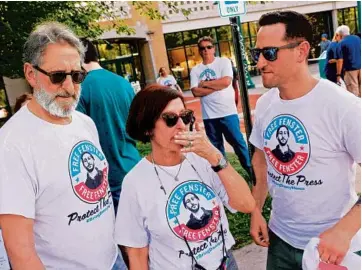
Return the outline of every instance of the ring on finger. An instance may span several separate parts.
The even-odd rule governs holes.
[[[191,148],[193,145],[193,143],[190,139],[187,146],[189,148]]]

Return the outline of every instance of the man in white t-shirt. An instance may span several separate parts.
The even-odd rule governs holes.
[[[80,84],[86,75],[81,66],[84,54],[84,47],[77,37],[66,26],[53,22],[49,22],[38,26],[29,36],[24,46],[24,72],[26,79],[34,90],[33,99],[23,107],[0,129],[0,224],[7,252],[13,269],[121,269],[116,267],[120,260],[113,238],[114,224],[114,213],[111,194],[108,182],[108,164],[101,149],[95,124],[89,117],[75,111],[80,95]],[[102,176],[96,180],[100,183],[89,188],[86,183],[88,169],[92,166],[100,171]],[[87,164],[85,152],[92,162]]]
[[[324,79],[317,80],[310,74],[307,61],[313,34],[311,24],[304,15],[290,11],[268,13],[262,16],[259,21],[260,28],[257,35],[256,48],[251,50],[251,54],[261,72],[264,87],[271,89],[258,100],[255,112],[255,121],[250,139],[251,143],[256,147],[252,162],[256,177],[256,184],[253,189],[253,194],[258,206],[251,214],[251,234],[255,242],[262,246],[269,247],[268,252],[267,269],[302,269],[303,250],[312,237],[321,238],[318,249],[321,260],[333,264],[340,264],[349,247],[354,252],[360,250],[360,236],[361,218],[360,205],[355,189],[355,163],[361,163],[361,103],[359,99],[336,85]],[[269,230],[261,212],[268,190],[273,199]]]
[[[233,72],[231,62],[229,59],[222,57],[215,57],[215,50],[212,37],[201,37],[198,42],[198,49],[203,61],[192,69],[190,74],[191,88],[193,95],[201,98],[202,113],[206,134],[213,145],[225,156],[225,152],[223,136],[226,140],[233,148],[243,168],[249,172],[251,166],[248,149],[240,130],[240,124],[235,103],[235,96],[232,84]]]
[[[168,74],[166,69],[165,67],[161,67],[159,70],[159,78],[157,79],[157,83],[163,85],[163,86],[167,86],[173,89],[177,90],[182,93],[182,90],[178,84],[176,80],[173,75]]]

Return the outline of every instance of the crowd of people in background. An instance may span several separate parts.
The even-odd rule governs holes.
[[[38,25],[29,36],[24,46],[24,75],[34,92],[17,98],[15,114],[0,130],[0,226],[12,269],[106,269],[119,270],[174,269],[218,269],[237,270],[238,266],[231,251],[234,242],[224,207],[233,212],[251,213],[250,233],[255,243],[268,248],[267,269],[303,269],[305,249],[314,238],[318,240],[316,265],[340,265],[348,254],[360,252],[361,238],[361,218],[360,199],[354,190],[356,168],[361,162],[361,62],[361,42],[359,37],[350,34],[347,25],[338,27],[332,41],[322,34],[321,52],[326,51],[326,80],[313,78],[307,66],[312,38],[312,27],[306,16],[293,11],[269,12],[260,18],[255,47],[249,51],[261,74],[263,86],[269,89],[257,102],[252,133],[249,139],[255,150],[252,159],[241,131],[237,110],[238,98],[237,74],[230,59],[216,56],[213,38],[206,36],[198,39],[198,51],[202,59],[190,72],[190,90],[201,102],[203,129],[185,102],[181,88],[165,66],[160,68],[157,83],[147,86],[136,94],[127,80],[101,67],[95,46],[88,38],[79,39],[69,28],[59,23],[49,22]],[[250,189],[244,178],[236,172],[227,159],[224,146],[224,138],[233,148],[242,167],[250,174],[255,173],[256,184]],[[268,224],[261,212],[268,193],[272,198],[272,215]],[[151,144],[151,152],[141,159],[135,141]],[[348,92],[337,85],[344,80]]]
[[[345,25],[340,25],[337,29],[334,35],[332,42],[325,40],[321,42],[321,51],[326,49],[326,62],[324,71],[328,80],[343,86],[349,91],[355,95],[361,98],[361,38],[356,35],[351,35],[349,27]],[[324,33],[321,38],[326,40],[326,36],[323,37]]]

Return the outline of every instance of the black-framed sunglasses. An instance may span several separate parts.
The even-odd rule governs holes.
[[[300,42],[295,42],[287,44],[283,46],[277,47],[265,47],[261,49],[257,48],[250,49],[251,56],[253,60],[257,63],[261,54],[263,54],[263,57],[268,61],[272,61],[270,62],[277,60],[278,51],[282,49],[290,49],[294,48],[298,46],[302,43],[302,41]]]
[[[33,66],[35,69],[44,74],[48,76],[53,84],[62,84],[65,80],[67,75],[70,75],[72,79],[73,83],[78,84],[82,83],[84,80],[87,74],[88,73],[84,70],[77,71],[72,70],[71,72],[60,71],[48,72],[42,69],[38,66]]]
[[[165,122],[168,127],[172,127],[176,125],[179,119],[180,118],[181,118],[184,124],[187,125],[192,121],[194,116],[194,112],[191,110],[187,109],[187,110],[182,111],[179,115],[175,113],[171,112],[166,112],[162,114],[161,113],[161,117]]]
[[[215,47],[212,45],[208,45],[206,46],[199,46],[199,50],[202,51],[206,50],[206,49],[210,50]]]

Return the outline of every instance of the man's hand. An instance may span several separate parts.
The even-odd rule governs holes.
[[[318,250],[321,260],[328,263],[333,264],[339,265],[342,261],[346,254],[350,246],[351,239],[348,233],[338,229],[339,228],[332,227],[324,232],[319,236],[320,242],[318,246]]]
[[[250,230],[250,234],[256,244],[264,247],[268,247],[269,245],[269,240],[268,229],[267,224],[259,209],[256,209],[252,212],[251,217]]]

